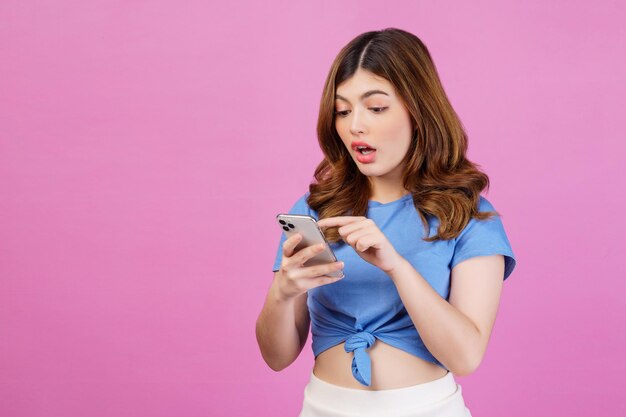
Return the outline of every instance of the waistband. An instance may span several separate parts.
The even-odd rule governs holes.
[[[381,390],[365,390],[343,387],[331,384],[318,378],[311,372],[309,382],[304,391],[305,403],[326,407],[330,406],[334,412],[354,413],[356,415],[376,415],[377,412],[388,413],[392,410],[410,409],[415,410],[420,408],[441,405],[454,400],[463,404],[461,386],[457,384],[451,372],[436,380],[407,387]]]

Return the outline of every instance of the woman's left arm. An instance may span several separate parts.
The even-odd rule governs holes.
[[[337,230],[343,240],[355,249],[356,253],[366,261],[382,269],[392,280],[408,313],[428,350],[455,375],[466,375],[472,373],[481,362],[487,346],[498,308],[504,273],[504,260],[502,255],[476,256],[460,262],[451,270],[451,287],[448,301],[441,297],[416,269],[402,256],[395,249],[373,220],[362,216],[338,216],[321,219],[317,222],[320,227],[340,226]]]
[[[485,353],[497,313],[503,281],[504,267],[503,255],[491,255],[474,257],[461,262],[452,269],[449,302],[441,297],[415,268],[404,257],[395,268],[387,273],[394,283],[406,309],[428,350],[455,375],[468,375],[477,369]]]

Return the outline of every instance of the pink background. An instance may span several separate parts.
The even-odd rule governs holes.
[[[626,414],[624,395],[626,337],[624,327],[624,163],[626,72],[624,2],[541,1],[413,2],[347,1],[283,2],[129,1],[2,1],[0,9],[0,416],[296,416],[313,362],[310,340],[295,364],[277,374],[262,361],[255,339],[255,322],[273,275],[271,269],[281,232],[273,219],[304,193],[321,156],[314,133],[322,86],[333,58],[350,39],[368,30],[396,27],[418,34],[431,51],[444,86],[470,137],[470,159],[480,164],[491,178],[491,190],[485,194],[500,212],[519,264],[504,287],[499,314],[485,359],[475,374],[457,378],[473,416],[614,416]]]

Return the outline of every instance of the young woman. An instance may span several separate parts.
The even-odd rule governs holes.
[[[339,262],[304,268],[303,264],[321,249],[311,246],[295,251],[301,236],[281,237],[274,266],[274,279],[257,322],[256,335],[263,358],[277,372],[290,365],[301,353],[311,327],[315,363],[305,390],[301,417],[362,416],[472,416],[453,375],[468,375],[478,367],[484,355],[496,317],[502,285],[517,263],[498,212],[480,192],[489,186],[488,176],[466,157],[467,136],[444,91],[427,48],[415,35],[396,28],[362,33],[342,49],[332,65],[322,94],[317,133],[325,158],[316,169],[314,181],[288,212],[316,217]],[[326,275],[343,268],[344,278],[333,278]]]

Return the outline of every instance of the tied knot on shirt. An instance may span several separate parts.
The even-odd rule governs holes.
[[[371,360],[365,349],[369,349],[373,345],[376,339],[372,334],[366,331],[361,331],[350,336],[345,342],[344,348],[347,353],[354,352],[354,355],[352,363],[352,374],[362,385],[370,386],[371,382]]]

